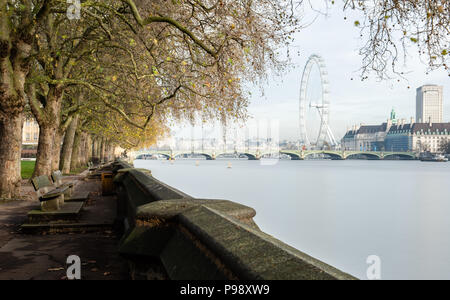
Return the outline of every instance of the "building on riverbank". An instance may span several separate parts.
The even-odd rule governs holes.
[[[416,152],[420,153],[425,152],[439,153],[444,143],[450,142],[450,123],[415,123],[413,118],[410,123],[406,123],[406,121],[402,120],[395,124],[388,122],[380,125],[370,126],[361,125],[360,127],[354,127],[348,131],[342,140],[342,145],[345,150],[350,151],[376,151],[399,152]]]
[[[351,151],[355,149],[356,147],[356,142],[355,137],[357,134],[358,130],[355,125],[351,130],[348,130],[341,141],[341,145],[344,150],[349,150]]]
[[[387,135],[385,143],[387,151],[401,152],[408,151],[423,153],[422,152],[440,153],[443,144],[450,141],[450,123],[432,123],[427,123],[400,124],[392,127]]]
[[[390,117],[386,122],[380,125],[367,125],[353,126],[353,128],[347,132],[342,141],[342,146],[344,150],[351,151],[383,151],[385,148],[385,139],[391,127],[395,124],[397,124],[396,114],[394,110],[392,110]]]
[[[388,122],[380,125],[361,125],[359,128],[355,127],[347,132],[342,141],[342,145],[344,150],[351,151],[383,151],[385,147],[384,144],[386,136],[389,130],[392,123]]]
[[[425,85],[417,89],[416,104],[416,120],[412,119],[408,124],[405,119],[397,120],[395,111],[392,110],[390,118],[387,122],[380,125],[368,126],[365,125],[355,126],[347,132],[342,141],[343,148],[349,151],[381,151],[404,152],[427,152],[438,153],[441,151],[442,145],[450,140],[450,123],[443,123],[443,87],[436,85]]]

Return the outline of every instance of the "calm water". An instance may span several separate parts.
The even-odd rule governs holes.
[[[256,221],[262,230],[314,257],[362,279],[366,279],[367,257],[375,254],[382,259],[382,279],[450,279],[450,163],[433,163],[390,161],[282,161],[274,166],[264,166],[258,161],[232,161],[232,169],[227,169],[228,161],[201,161],[199,166],[192,160],[176,161],[173,165],[166,161],[135,161],[135,167],[150,169],[156,178],[195,197],[232,200],[255,208],[257,212]]]

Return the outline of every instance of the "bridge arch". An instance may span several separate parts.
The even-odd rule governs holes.
[[[300,155],[300,154],[290,152],[282,151],[279,153],[281,154],[290,156],[291,160],[302,160],[301,156]]]
[[[240,155],[244,155],[248,157],[248,160],[258,160],[258,158],[256,157],[257,156],[249,153],[239,153]]]
[[[167,159],[169,159],[171,158],[170,155],[169,155],[165,153],[143,153],[145,154],[140,154],[136,156],[136,160],[143,160],[157,156],[161,156]]]
[[[415,154],[397,153],[394,153],[390,154],[386,154],[384,155],[384,159],[390,160],[391,159],[398,157],[404,160],[415,160],[416,158]]]
[[[202,156],[206,158],[206,160],[213,160],[213,156],[207,153],[197,152],[189,152],[185,153],[178,153],[174,156],[175,160],[177,157],[191,155],[197,155]]]
[[[331,159],[336,160],[343,160],[344,158],[341,154],[336,152],[330,151],[307,151],[303,153],[303,158],[306,159],[311,156],[316,155],[326,155],[330,157]]]
[[[171,158],[171,156],[167,154],[158,153],[157,155],[158,155],[162,156],[168,160],[172,159]]]
[[[265,152],[261,153],[260,157],[263,158],[277,158],[277,159],[281,157],[284,153],[279,152],[275,151],[276,152]]]
[[[359,153],[351,153],[347,155],[346,155],[345,159],[352,159],[354,157],[360,156],[364,156],[369,159],[372,160],[380,160],[382,159],[381,155],[373,153],[361,152],[357,152]]]
[[[305,153],[303,159],[305,160],[310,157],[316,155],[320,153],[312,152],[310,153]]]
[[[323,154],[330,156],[332,159],[337,160],[343,160],[344,158],[341,153],[332,152],[324,151]]]

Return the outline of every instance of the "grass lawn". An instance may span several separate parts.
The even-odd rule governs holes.
[[[67,175],[78,175],[88,169],[88,167],[86,166],[82,166],[74,170],[70,170],[72,171],[68,174],[64,174]]]
[[[30,179],[34,170],[35,166],[35,161],[22,161],[21,164],[21,173],[22,179]]]
[[[22,179],[30,179],[34,170],[35,166],[35,161],[22,161],[21,164],[21,173]],[[87,166],[83,166],[75,170],[71,171],[69,175],[77,175],[86,170],[87,170]]]

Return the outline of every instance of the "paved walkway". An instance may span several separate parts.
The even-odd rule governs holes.
[[[27,212],[39,205],[29,185],[25,185],[22,189],[25,201],[16,201],[0,205],[0,280],[11,279],[27,280],[31,279],[62,280],[66,279],[66,260],[69,255],[78,255],[82,262],[82,280],[110,280],[129,279],[128,267],[126,262],[117,254],[118,234],[110,226],[78,233],[63,233],[55,234],[47,232],[36,234],[25,234],[20,229],[20,225],[26,221]],[[90,191],[90,200],[83,212],[80,222],[88,224],[113,224],[116,210],[116,197],[101,197],[101,186],[100,181],[93,180],[85,181],[79,176],[65,179],[78,180],[74,191]]]

